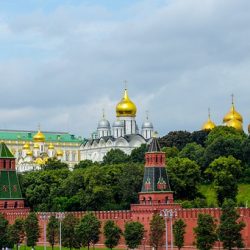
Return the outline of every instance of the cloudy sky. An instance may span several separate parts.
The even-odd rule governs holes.
[[[104,108],[108,119],[112,122],[115,120],[115,107],[121,98],[124,87],[123,81],[127,79],[130,98],[137,104],[138,111],[137,120],[140,125],[145,117],[146,110],[150,111],[150,117],[161,136],[172,130],[198,130],[207,118],[207,108],[211,107],[212,119],[219,125],[224,115],[229,109],[231,101],[230,95],[234,93],[237,110],[243,115],[245,128],[250,121],[250,0],[91,0],[0,0],[0,129],[30,129],[35,130],[40,122],[42,130],[59,131],[66,131],[87,137],[94,130]]]

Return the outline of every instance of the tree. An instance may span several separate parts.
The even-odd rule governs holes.
[[[7,246],[8,240],[8,219],[7,221],[2,213],[0,213],[0,249],[5,248]]]
[[[161,147],[176,147],[180,150],[188,143],[192,142],[191,133],[186,131],[174,131],[170,132],[165,136],[159,139],[159,140]]]
[[[214,181],[214,187],[216,192],[217,198],[219,205],[222,205],[224,199],[228,198],[232,199],[236,202],[236,197],[238,193],[238,189],[237,180],[240,176],[242,171],[241,162],[241,161],[236,159],[232,156],[228,156],[230,157],[220,157],[212,162],[209,166],[209,167],[206,171],[206,173],[211,175]]]
[[[76,226],[78,225],[79,221],[73,214],[67,214],[63,220],[62,223],[62,244],[65,248],[66,247],[70,248],[70,250],[73,248],[80,248],[80,241],[76,233]]]
[[[68,165],[60,160],[58,160],[55,158],[49,158],[44,166],[43,165],[44,170],[53,170],[64,169],[68,169]]]
[[[93,213],[87,213],[82,219],[80,222],[80,223],[76,228],[76,232],[78,237],[81,241],[81,242],[84,247],[87,246],[89,250],[91,244],[95,245],[99,240],[100,230],[101,224],[99,220],[95,217]]]
[[[169,158],[173,158],[178,156],[179,152],[180,151],[176,148],[178,147],[173,146],[175,147],[164,147],[160,150],[163,152],[165,152],[166,158],[166,160],[167,162]]]
[[[27,246],[29,246],[33,248],[36,244],[39,238],[40,234],[39,228],[38,219],[35,213],[33,212],[27,216],[27,217],[24,224],[26,236],[27,238]]]
[[[118,149],[111,149],[103,158],[103,165],[117,164],[121,163],[125,163],[128,159],[128,155],[123,152],[122,150]]]
[[[144,165],[145,161],[145,153],[147,152],[148,148],[147,144],[142,144],[140,147],[133,149],[129,157],[130,159],[130,161],[137,163],[143,163]]]
[[[52,248],[52,250],[54,249],[54,245],[58,242],[58,234],[59,224],[58,220],[55,216],[51,216],[49,219],[49,221],[47,225],[47,238]]]
[[[184,238],[186,225],[184,221],[181,219],[179,219],[175,221],[173,225],[173,229],[174,243],[178,248],[180,250],[184,245]]]
[[[228,199],[224,201],[222,208],[222,213],[220,219],[220,224],[218,228],[218,234],[219,238],[223,243],[223,248],[226,249],[230,250],[234,248],[235,247],[240,248],[244,248],[244,245],[241,234],[241,231],[245,226],[244,222],[238,220],[240,217],[235,208],[235,204],[233,200]]]
[[[144,226],[139,222],[127,222],[125,225],[124,237],[126,242],[126,246],[127,244],[128,248],[133,249],[137,248],[141,243],[143,238],[144,232]]]
[[[18,250],[18,245],[22,243],[24,239],[25,236],[24,221],[23,219],[17,218],[14,223],[14,224],[10,226],[8,231],[8,235],[10,242],[11,242],[16,245],[16,249]]]
[[[192,142],[194,142],[202,146],[203,148],[205,145],[205,143],[208,137],[208,134],[212,131],[208,130],[198,130],[200,131],[196,131],[192,132],[191,136],[192,140]]]
[[[73,167],[75,168],[73,169],[84,169],[91,166],[95,165],[99,165],[98,164],[97,162],[93,162],[90,160],[83,160],[81,161]]]
[[[105,223],[104,227],[105,245],[107,247],[111,249],[111,250],[116,246],[118,245],[122,232],[120,228],[113,222],[115,221],[109,220]]]
[[[196,162],[193,161],[187,158],[182,158],[177,157],[169,159],[167,169],[168,174],[169,176],[171,189],[175,191],[176,195],[177,198],[182,199],[184,198],[189,199],[193,199],[197,196],[198,192],[198,187],[197,187],[200,182],[200,169]]]
[[[163,237],[165,230],[165,223],[163,218],[158,214],[154,214],[152,219],[150,222],[150,246],[154,247],[156,250],[161,246],[163,245]]]
[[[203,250],[208,250],[212,249],[214,244],[217,239],[216,230],[216,225],[214,221],[212,216],[208,214],[199,214],[198,217],[197,227],[194,228],[194,232],[196,236],[196,239],[195,244],[198,249]]]
[[[194,161],[200,166],[202,165],[204,153],[204,148],[200,145],[194,142],[186,144],[186,145],[181,151],[179,154],[179,157],[183,158],[187,158]]]

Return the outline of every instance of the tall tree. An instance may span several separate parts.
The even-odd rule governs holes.
[[[111,250],[118,245],[122,232],[120,228],[116,225],[114,221],[110,220],[107,220],[104,226],[105,245],[107,247],[111,249]]]
[[[87,213],[82,219],[80,222],[80,223],[76,228],[76,232],[79,239],[81,239],[81,243],[84,247],[87,246],[89,250],[91,244],[95,245],[99,240],[100,230],[101,224],[99,220],[95,217],[93,213]]]
[[[237,181],[239,178],[241,174],[242,170],[241,161],[236,159],[232,156],[228,156],[230,157],[220,157],[212,162],[209,166],[209,167],[206,171],[207,174],[211,175],[214,181],[214,185],[219,205],[222,205],[223,201],[228,198],[232,199],[236,202],[236,197],[238,193],[238,188]]]
[[[175,221],[173,225],[173,229],[174,241],[175,246],[177,246],[179,250],[184,246],[184,238],[186,225],[184,221],[181,219],[179,219]]]
[[[53,170],[64,169],[68,169],[68,165],[60,160],[58,160],[55,158],[49,158],[45,165],[43,166],[44,170]]]
[[[145,153],[147,152],[148,148],[147,144],[142,144],[140,147],[133,149],[129,157],[131,161],[136,163],[140,163],[144,164],[145,162]]]
[[[200,182],[200,168],[197,164],[197,163],[187,158],[181,158],[177,157],[169,159],[167,169],[169,176],[171,189],[175,191],[176,195],[177,198],[182,199],[182,198],[193,199],[197,196],[198,192],[198,185]]]
[[[49,221],[47,225],[47,238],[52,248],[52,250],[54,249],[54,245],[58,242],[59,228],[59,223],[58,219],[54,216],[51,216],[49,219]]]
[[[127,154],[125,154],[122,150],[118,149],[111,149],[103,158],[103,165],[117,164],[121,163],[125,163],[128,159],[129,158]]]
[[[158,250],[159,247],[163,245],[163,238],[165,230],[165,223],[163,218],[158,214],[154,214],[152,219],[150,222],[150,246],[154,247],[157,250]]]
[[[9,233],[8,231],[10,241],[14,244],[16,245],[16,249],[18,250],[18,246],[23,242],[25,236],[24,221],[23,219],[19,218],[17,218],[14,223],[9,229]]]
[[[36,244],[39,238],[40,234],[39,226],[38,221],[38,219],[36,213],[33,212],[28,215],[29,216],[25,219],[24,228],[25,226],[25,231],[27,239],[27,246],[29,246],[33,248],[37,245]]]
[[[124,237],[126,242],[126,245],[129,247],[127,248],[133,249],[137,248],[141,244],[144,234],[144,226],[139,222],[127,222],[125,225]]]
[[[244,248],[244,245],[241,233],[241,231],[245,226],[244,222],[238,220],[240,217],[235,208],[235,204],[233,200],[228,199],[224,201],[222,208],[222,213],[220,219],[220,224],[218,228],[218,234],[219,238],[223,243],[223,248],[226,249],[230,250],[234,248],[235,247],[240,248]]]
[[[194,232],[196,236],[196,239],[195,244],[198,250],[208,250],[212,249],[214,244],[217,239],[216,230],[216,225],[214,221],[212,216],[208,214],[199,214],[198,218],[197,227],[194,228]]]
[[[75,229],[79,222],[79,220],[72,214],[67,214],[63,220],[62,223],[62,244],[65,248],[66,247],[70,248],[70,250],[73,248],[80,248],[80,241],[78,237]]]
[[[2,213],[0,213],[0,249],[5,248],[8,242],[8,219],[7,221]]]

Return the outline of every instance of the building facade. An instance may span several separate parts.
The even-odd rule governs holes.
[[[123,97],[121,101],[117,104],[116,109],[116,119],[111,128],[110,122],[106,119],[104,113],[101,120],[99,121],[96,132],[92,133],[92,138],[86,141],[81,147],[81,160],[90,160],[99,162],[102,161],[104,156],[112,149],[118,149],[122,150],[125,154],[130,154],[133,149],[139,147],[143,144],[149,143],[151,139],[154,132],[154,128],[152,122],[150,122],[148,116],[142,125],[141,130],[139,128],[136,119],[137,107],[131,100],[128,95],[128,91],[129,90],[125,89]]]

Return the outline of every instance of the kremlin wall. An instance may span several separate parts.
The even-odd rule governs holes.
[[[171,209],[176,212],[173,220],[182,218],[186,224],[185,245],[184,249],[194,249],[193,244],[194,240],[193,229],[196,226],[199,213],[204,213],[209,214],[218,220],[222,211],[218,208],[183,209],[179,204],[174,203],[173,191],[171,191],[165,164],[165,153],[161,152],[157,137],[152,139],[149,149],[145,156],[146,161],[144,169],[144,175],[141,192],[139,194],[139,204],[131,204],[130,211],[97,211],[93,212],[98,219],[104,224],[107,220],[114,220],[119,227],[123,229],[126,222],[131,221],[139,221],[145,226],[145,235],[140,249],[150,249],[149,242],[149,237],[150,221],[154,213],[159,213],[164,209]],[[20,188],[15,169],[15,159],[5,144],[1,142],[0,149],[0,182],[2,186],[0,192],[0,212],[3,213],[10,223],[14,223],[16,218],[25,218],[29,212],[29,208],[24,206],[25,202],[21,195]],[[246,249],[250,249],[250,208],[238,208],[238,212],[241,220],[245,222],[246,226],[242,232]],[[48,222],[41,219],[42,213],[37,213],[41,230],[40,239],[38,244],[44,244],[44,228]],[[96,246],[100,247],[104,247],[104,238],[102,234],[100,240]],[[117,248],[126,248],[124,240],[122,238]],[[83,217],[86,212],[75,212],[74,215],[79,218]],[[168,225],[168,242],[170,247],[171,236],[170,228]],[[221,245],[218,241],[215,246],[215,249],[221,249]],[[46,213],[47,218],[51,215],[56,213]],[[165,249],[164,245],[161,249]]]

